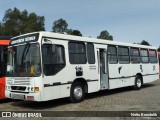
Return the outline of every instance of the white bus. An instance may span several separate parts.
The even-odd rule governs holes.
[[[123,87],[130,86],[134,86],[135,89],[139,90],[143,84],[152,82],[159,79],[159,72],[158,59],[157,52],[155,47],[132,44],[114,41],[103,40],[91,38],[74,36],[55,33],[49,32],[36,32],[22,35],[12,38],[10,45],[8,49],[8,61],[9,67],[7,73],[5,94],[7,98],[26,100],[33,101],[46,101],[60,98],[69,97],[72,102],[80,102],[84,100],[85,94],[108,89],[108,90]]]

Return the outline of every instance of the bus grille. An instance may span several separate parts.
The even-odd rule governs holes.
[[[24,79],[20,78],[22,79],[18,78],[20,79],[15,79],[14,81],[14,85],[30,85],[30,79]]]
[[[17,94],[11,94],[11,98],[15,99],[19,99],[24,100],[25,99],[25,95]]]
[[[11,86],[11,89],[14,90],[18,90],[25,91],[26,89],[26,87],[20,86]]]

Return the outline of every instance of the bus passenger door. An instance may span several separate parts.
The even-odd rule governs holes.
[[[99,62],[100,76],[100,88],[101,90],[106,89],[110,88],[109,87],[108,74],[108,65],[107,54],[107,50],[105,49],[99,49]]]

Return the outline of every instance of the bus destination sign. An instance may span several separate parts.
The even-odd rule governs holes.
[[[10,45],[14,45],[24,43],[31,42],[38,41],[39,33],[35,34],[32,34],[18,37],[11,39],[11,41]]]

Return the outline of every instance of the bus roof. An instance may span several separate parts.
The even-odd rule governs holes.
[[[0,45],[9,45],[11,37],[7,36],[0,36]]]
[[[36,32],[25,34],[19,36],[13,37],[15,38],[26,35],[34,34],[39,33],[40,37],[44,37],[53,38],[61,40],[69,40],[76,41],[91,42],[101,44],[117,45],[121,46],[136,47],[151,49],[157,49],[156,47],[141,45],[129,43],[123,42],[119,42],[114,40],[114,41],[99,39],[95,38],[91,38],[78,36],[69,35],[57,33],[52,32],[40,31],[41,32]]]

